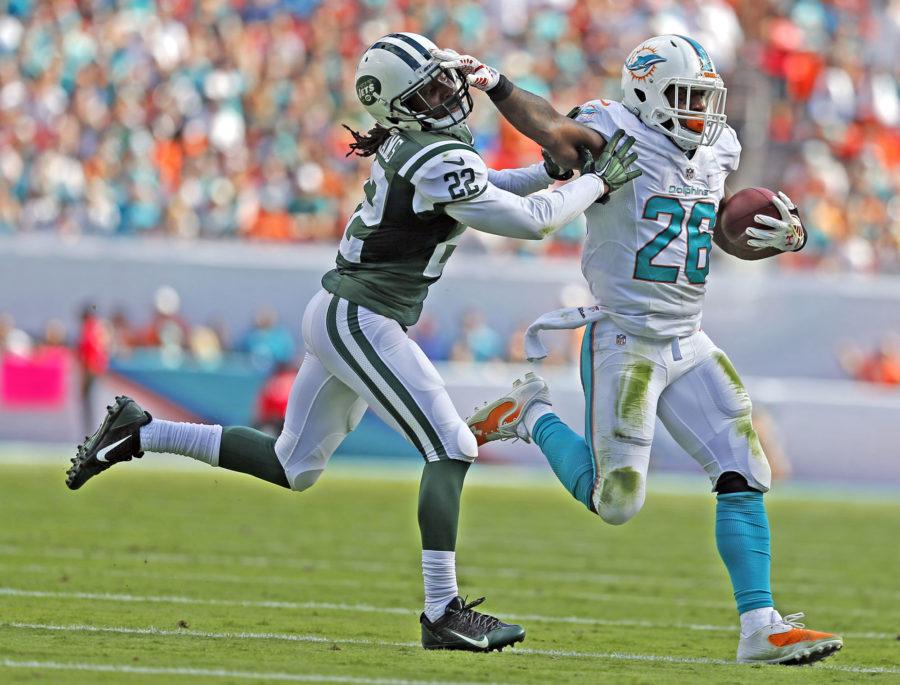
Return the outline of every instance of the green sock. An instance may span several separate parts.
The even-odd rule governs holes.
[[[460,499],[465,477],[471,463],[451,459],[430,462],[426,463],[421,477],[418,511],[418,516],[423,550],[455,551],[460,505]]]
[[[254,429],[242,426],[233,426],[223,428],[219,455],[218,466],[234,471],[248,474],[286,488],[290,488],[283,468],[275,452],[275,438]]]

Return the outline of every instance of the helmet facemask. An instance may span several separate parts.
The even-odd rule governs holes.
[[[725,84],[716,71],[714,63],[704,48],[694,40],[685,36],[667,34],[653,37],[644,41],[630,53],[623,66],[622,75],[623,104],[647,126],[665,135],[684,151],[691,151],[701,146],[715,145],[726,126],[725,104],[726,92]]]
[[[692,149],[704,145],[714,145],[724,129],[726,122],[725,107],[726,89],[720,79],[699,79],[673,78],[660,88],[668,105],[659,107],[651,114],[651,118],[659,123],[670,137],[683,149]]]
[[[436,61],[425,73],[422,79],[409,88],[392,99],[389,104],[390,118],[398,123],[405,122],[417,122],[423,130],[434,131],[444,130],[462,123],[472,111],[473,103],[467,80],[457,70],[443,70]]]

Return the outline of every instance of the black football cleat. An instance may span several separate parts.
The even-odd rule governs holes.
[[[131,398],[124,396],[115,397],[115,403],[107,408],[107,414],[97,431],[78,446],[76,457],[71,460],[72,465],[67,472],[66,484],[72,490],[77,490],[91,478],[109,468],[116,463],[143,456],[140,446],[140,438],[139,429],[151,421],[151,415],[145,411]]]
[[[463,650],[480,652],[501,651],[505,647],[524,640],[526,632],[522,626],[507,624],[492,616],[475,611],[471,608],[484,602],[485,598],[479,598],[468,604],[462,597],[457,596],[448,605],[443,616],[434,622],[429,621],[424,612],[420,618],[422,629],[422,644],[425,649]]]

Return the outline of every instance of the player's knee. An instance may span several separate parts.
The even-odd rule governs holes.
[[[478,450],[476,438],[465,423],[459,420],[459,422],[441,431],[441,443],[448,457],[455,460],[471,462],[477,458]],[[441,456],[436,449],[424,454],[426,460],[430,461]]]
[[[599,487],[599,491],[595,498],[595,507],[598,514],[604,522],[614,525],[621,525],[627,522],[639,512],[643,505],[645,498],[645,480],[643,475],[636,469],[629,467],[621,467],[610,472],[604,477]]]
[[[440,438],[445,451],[450,458],[470,462],[475,460],[478,454],[478,448],[476,439],[466,423],[459,415],[448,395],[441,388],[439,392],[434,393],[431,408],[431,417],[432,425]],[[426,459],[431,459],[438,455],[426,455]]]
[[[300,492],[304,491],[312,487],[317,481],[323,472],[323,468],[316,470],[311,470],[302,472],[296,475],[290,482],[291,488],[293,491]]]
[[[601,519],[606,523],[617,526],[625,524],[629,521],[639,512],[643,505],[643,501],[629,501],[609,505],[601,504],[598,512]]]
[[[300,492],[308,489],[315,484],[323,472],[331,455],[345,436],[342,432],[326,436],[317,444],[309,445],[298,436],[285,429],[276,441],[275,446],[276,455],[284,469],[287,482],[292,490]]]
[[[457,429],[457,435],[456,442],[460,457],[469,461],[474,461],[478,454],[478,447],[476,438],[465,422],[461,422]]]

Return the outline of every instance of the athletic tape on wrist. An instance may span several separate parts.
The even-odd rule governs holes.
[[[490,99],[495,102],[501,101],[507,98],[512,92],[514,88],[514,84],[505,75],[500,74],[497,85],[487,91],[486,92]]]

